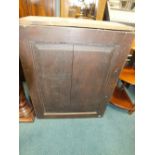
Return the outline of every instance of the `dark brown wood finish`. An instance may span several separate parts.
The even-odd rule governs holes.
[[[35,44],[35,48],[33,52],[33,54],[36,70],[36,74],[38,75],[37,79],[38,83],[40,83],[41,98],[43,103],[44,103],[44,111],[49,112],[68,112],[70,107],[70,93],[71,85],[72,67],[73,49],[73,45],[63,44],[52,44],[46,43],[48,44],[42,43],[43,44],[39,43],[40,44]]]
[[[20,56],[25,75],[29,88],[31,97],[37,117],[40,118],[85,117],[103,115],[107,103],[111,97],[117,81],[120,72],[130,48],[133,36],[131,32],[123,31],[99,29],[76,27],[47,25],[39,25],[39,23],[35,24],[31,21],[28,25],[23,23],[20,26]]]
[[[107,81],[108,68],[114,51],[114,47],[108,46],[110,47],[102,46],[81,45],[74,45],[74,56],[73,69],[72,84],[71,99],[71,103],[75,103],[72,105],[74,111],[83,111],[81,112],[98,110],[98,103],[100,103],[104,102],[103,94],[104,88],[104,86]]]

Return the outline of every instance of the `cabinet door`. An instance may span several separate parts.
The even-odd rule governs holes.
[[[42,17],[28,17],[20,20],[20,57],[24,73],[30,92],[30,94],[37,118],[72,117],[92,117],[100,115],[103,115],[107,103],[111,97],[116,84],[117,80],[125,59],[129,51],[132,39],[132,34],[123,30],[121,31],[110,30],[109,26],[107,31],[103,28],[104,24],[99,22],[83,20],[79,23],[83,25],[78,25],[80,20],[65,19]],[[110,28],[114,29],[112,24]],[[87,24],[88,28],[84,28]],[[98,29],[100,25],[102,29]],[[108,25],[105,22],[105,27]]]
[[[70,95],[71,81],[72,63],[73,51],[73,47],[72,45],[62,44],[48,44],[42,43],[44,44],[39,43],[41,44],[35,44],[34,50],[33,51],[33,55],[35,64],[37,79],[39,85],[40,92],[45,113],[62,112],[66,112],[70,111],[69,106],[70,108]]]
[[[108,79],[108,72],[111,64],[111,60],[113,55],[114,49],[114,47],[110,46],[101,46],[81,45],[74,45],[74,52],[73,71],[72,80],[71,101],[71,105],[73,106],[73,110],[75,111],[88,112],[95,112],[97,113],[99,108],[99,104],[104,102],[104,90],[106,83]]]
[[[35,103],[34,105],[38,117],[42,117],[50,115],[57,113],[66,112],[70,112],[70,97],[72,69],[73,46],[74,45],[64,44],[40,43],[34,43],[22,42],[23,46],[22,47],[22,51],[27,50],[26,46],[30,47],[31,53],[29,52],[22,53],[21,56],[25,73],[27,75],[28,85],[30,86],[32,101],[36,102]],[[31,60],[33,61],[33,65],[32,65],[28,63],[32,61]],[[39,103],[37,103],[37,102],[39,98]]]

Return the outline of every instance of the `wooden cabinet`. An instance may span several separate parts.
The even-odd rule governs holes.
[[[39,118],[70,117],[89,117],[102,116],[104,112],[106,105],[112,94],[114,89],[120,72],[130,48],[133,36],[132,35],[132,28],[123,25],[108,23],[78,19],[51,18],[45,17],[27,17],[20,19],[20,57],[26,80],[28,84],[33,105],[35,109],[36,115]],[[116,26],[117,30],[114,30]]]

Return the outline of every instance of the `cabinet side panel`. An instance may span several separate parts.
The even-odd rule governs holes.
[[[20,48],[19,50],[20,58],[22,66],[26,81],[28,85],[29,90],[32,103],[34,107],[35,112],[37,116],[37,117],[41,118],[43,117],[44,109],[42,104],[41,101],[40,95],[38,91],[38,86],[36,82],[36,76],[33,61],[34,61],[33,59],[31,45],[28,41],[23,38],[24,36],[21,35],[22,33],[20,30]]]
[[[126,61],[127,56],[129,53],[131,48],[131,44],[133,39],[133,35],[132,34],[124,33],[124,36],[119,38],[120,39],[120,43],[117,45],[119,45],[118,48],[115,49],[115,52],[112,59],[111,64],[109,77],[107,83],[105,87],[106,89],[105,93],[106,97],[105,101],[108,102],[109,102],[111,98],[115,87],[119,78],[119,75]]]

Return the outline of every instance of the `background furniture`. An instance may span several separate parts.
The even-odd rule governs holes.
[[[31,101],[29,95],[30,94],[26,94],[24,87],[25,80],[22,67],[21,62],[20,60],[19,63],[19,122],[32,122],[34,121],[35,113],[34,115],[33,104],[32,106]]]
[[[19,17],[32,16],[55,16],[56,14],[56,0],[19,0]]]
[[[92,17],[85,15],[82,15],[82,17],[92,18],[98,20],[102,20],[104,16],[104,13],[107,0],[91,0],[87,1],[81,0],[61,0],[61,17],[74,17],[79,16],[76,14],[83,14],[82,11],[83,10],[87,11],[91,10],[94,12],[90,15],[92,15]]]
[[[29,88],[32,101],[35,109],[36,115],[38,118],[71,117],[93,117],[102,116],[104,112],[107,103],[111,97],[124,61],[129,51],[133,36],[133,31],[132,27],[125,26],[125,25],[106,23],[98,21],[84,20],[80,19],[78,20],[74,19],[39,17],[20,18],[20,56],[26,80]]]
[[[127,60],[127,62],[125,66],[121,72],[119,76],[119,80],[123,81],[118,83],[118,84],[115,89],[113,95],[111,99],[111,103],[116,106],[123,109],[128,110],[129,114],[130,114],[135,111],[135,105],[128,94],[127,91],[126,86],[127,88],[131,85],[135,86],[135,68],[134,70],[135,59],[134,54],[135,56],[135,43],[134,39],[131,48],[131,54],[128,56],[130,56]],[[119,86],[119,83],[120,83],[121,86]]]
[[[107,3],[107,7],[108,17],[110,21],[123,23],[131,25],[133,25],[134,27],[135,23],[135,0],[108,0]]]
[[[125,89],[126,89],[125,86],[126,83],[123,82],[120,87],[118,86],[117,85],[114,91],[113,95],[111,99],[111,103],[116,106],[123,109],[128,110],[129,115],[130,114],[135,111],[135,105],[136,104],[132,103],[132,101],[128,95]]]
[[[32,104],[29,103],[31,102],[28,102],[25,96],[22,84],[20,84],[19,99],[19,122],[33,122],[34,120],[34,112]]]
[[[87,17],[88,11],[90,12],[89,14],[93,17],[89,17],[87,18],[92,18],[98,20],[102,20],[104,16],[104,14],[106,3],[107,0],[91,0],[87,1],[81,0],[19,0],[19,17],[32,16],[54,16],[69,17],[73,17],[82,16],[79,14],[83,14],[82,17]],[[74,4],[76,5],[71,5]],[[91,5],[86,5],[89,4]],[[80,5],[77,5],[78,4]],[[80,15],[77,15],[78,14]]]

